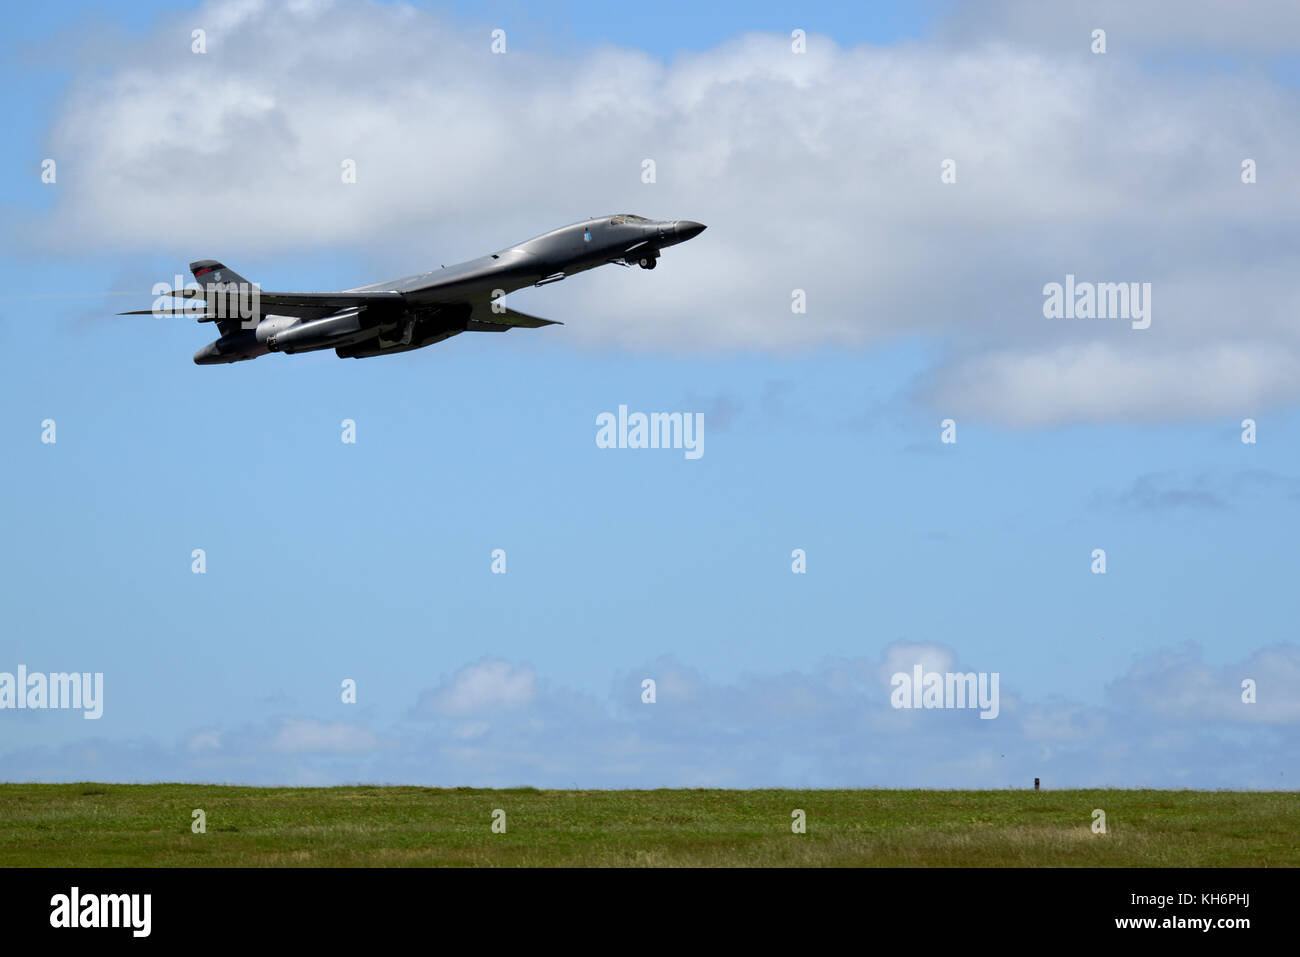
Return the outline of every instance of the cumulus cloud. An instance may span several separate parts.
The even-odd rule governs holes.
[[[1051,5],[997,4],[962,46],[949,28],[927,43],[846,47],[814,34],[804,55],[792,55],[787,35],[752,33],[666,63],[633,49],[602,47],[563,57],[517,47],[493,56],[485,30],[398,5],[308,3],[289,5],[213,2],[182,24],[170,20],[139,41],[87,52],[88,65],[51,127],[50,150],[60,160],[59,203],[49,216],[17,225],[24,242],[60,250],[186,248],[188,257],[219,256],[272,289],[277,255],[325,246],[345,247],[404,274],[476,255],[585,216],[624,210],[709,223],[709,233],[668,255],[655,275],[601,269],[548,289],[545,308],[567,320],[566,340],[605,349],[794,351],[822,346],[861,347],[915,336],[938,342],[940,360],[914,392],[938,410],[1032,428],[1077,421],[1133,421],[1253,413],[1300,397],[1300,333],[1293,253],[1300,198],[1287,173],[1300,149],[1298,95],[1260,70],[1153,71],[1122,50],[1095,57]],[[1294,8],[1265,4],[1266,16],[1239,17],[1206,0],[1198,4],[1107,5],[1115,47],[1148,49],[1175,24],[1191,39],[1218,37],[1243,52],[1283,47]],[[1152,283],[1152,328],[1105,320],[1045,320],[1041,288],[1069,274],[1093,281]],[[209,29],[209,53],[194,56],[185,42],[192,19]],[[1259,183],[1244,186],[1238,174],[1243,157],[1257,161]],[[1004,8],[1029,21],[1028,30],[998,30]],[[807,315],[790,313],[792,289],[807,291]],[[957,183],[940,183],[943,160],[956,161]],[[639,181],[645,158],[657,163],[657,183]],[[341,183],[342,161],[356,161],[357,183]],[[339,288],[382,277],[360,273],[339,277]]]
[[[894,710],[889,703],[891,674],[922,664],[926,671],[980,671],[948,646],[924,643],[895,643],[874,658],[832,659],[802,671],[751,675],[722,683],[671,657],[647,662],[618,676],[605,699],[533,680],[531,667],[495,660],[473,663],[421,696],[422,703],[460,701],[453,710],[417,709],[420,718],[383,730],[307,717],[282,718],[268,726],[220,733],[220,747],[192,747],[194,741],[214,742],[210,728],[171,747],[159,742],[90,741],[59,749],[32,747],[3,755],[10,780],[198,780],[266,784],[403,783],[441,786],[644,787],[990,787],[1025,786],[1037,776],[1057,787],[1114,786],[1272,788],[1293,786],[1284,776],[1300,755],[1300,646],[1282,644],[1255,650],[1236,662],[1212,666],[1193,645],[1170,648],[1142,657],[1109,685],[1101,704],[1033,696],[1032,681],[1003,671],[998,718],[983,721],[976,710]],[[647,675],[658,682],[655,704],[643,704],[641,681]],[[1242,701],[1242,681],[1256,681],[1256,702]],[[457,696],[478,681],[480,691]]]
[[[535,671],[528,665],[516,666],[507,660],[486,658],[460,670],[452,677],[421,696],[416,708],[416,714],[428,713],[457,716],[472,715],[504,708],[516,708],[527,705],[533,700],[536,689]]]
[[[939,644],[925,643],[895,642],[886,648],[883,660],[878,671],[878,677],[887,684],[895,673],[910,673],[915,665],[921,665],[926,672],[946,672],[955,670],[954,656],[951,649]]]
[[[988,0],[982,3],[958,8],[942,32],[953,37],[987,36],[1012,37],[1024,41],[1052,41],[1058,49],[1088,50],[1092,29],[1104,28],[1119,50],[1147,53],[1194,50],[1280,54],[1300,50],[1300,8],[1287,0],[1253,0],[1245,4],[1232,0],[1181,0],[1175,5],[1158,2],[1136,4],[1125,0],[1091,0],[1086,4],[1041,3],[1036,0]]]
[[[1021,426],[1045,426],[1101,419],[1144,422],[1231,417],[1290,401],[1295,384],[1300,381],[1300,352],[1279,352],[1269,344],[1222,343],[1159,354],[1137,344],[1083,343],[1034,351],[1007,349],[962,358],[937,371],[928,396],[935,405],[960,408],[967,414]]]
[[[367,729],[358,725],[341,722],[323,722],[308,718],[286,717],[280,720],[279,728],[269,742],[269,750],[288,753],[365,753],[383,746],[381,739]]]
[[[1116,708],[1153,715],[1178,724],[1196,726],[1210,723],[1291,726],[1300,725],[1300,651],[1293,646],[1282,645],[1259,649],[1242,661],[1215,668],[1202,661],[1197,648],[1189,645],[1154,653],[1137,661],[1129,673],[1109,686],[1108,698]],[[1242,697],[1246,680],[1255,684],[1256,703],[1243,705]]]

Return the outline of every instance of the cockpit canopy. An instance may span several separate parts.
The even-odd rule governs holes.
[[[617,225],[625,223],[632,224],[644,224],[652,221],[644,217],[632,214],[622,214],[611,217],[611,225]]]

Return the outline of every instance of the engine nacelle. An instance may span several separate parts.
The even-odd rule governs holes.
[[[254,329],[255,341],[259,343],[266,343],[270,338],[279,334],[301,322],[298,317],[267,315]]]
[[[378,327],[363,327],[361,320],[361,308],[353,308],[329,317],[299,322],[284,330],[271,334],[265,342],[270,351],[291,353],[317,350],[351,344],[376,336],[378,332]]]

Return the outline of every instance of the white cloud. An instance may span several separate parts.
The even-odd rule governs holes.
[[[328,723],[308,718],[288,717],[281,719],[279,728],[269,742],[270,749],[275,752],[354,754],[370,752],[382,746],[382,740],[369,730],[358,725],[341,722]]]
[[[1104,701],[1094,706],[1058,697],[1026,701],[1024,678],[1002,668],[999,717],[985,722],[973,710],[893,710],[885,674],[908,669],[919,659],[936,670],[980,671],[945,645],[896,643],[871,658],[832,660],[798,671],[719,682],[669,657],[640,665],[621,676],[610,698],[602,701],[566,687],[537,685],[529,667],[491,659],[468,666],[420,698],[421,718],[388,732],[307,717],[282,718],[273,727],[222,733],[222,748],[197,751],[187,745],[213,731],[191,736],[172,749],[154,742],[89,741],[60,749],[33,747],[10,751],[2,756],[10,780],[84,780],[88,767],[101,780],[222,780],[256,784],[376,782],[445,786],[636,787],[989,787],[1026,786],[1039,775],[1054,788],[1112,786],[1271,788],[1287,785],[1279,773],[1295,765],[1300,709],[1300,647],[1288,643],[1261,648],[1234,662],[1211,666],[1194,646],[1163,649],[1139,660],[1108,686]],[[651,673],[688,694],[660,695],[654,706],[640,703],[640,679]],[[429,707],[452,700],[469,711],[509,701],[487,721]],[[1258,702],[1241,702],[1241,680],[1256,679]]]
[[[466,715],[502,708],[516,708],[528,705],[533,700],[536,690],[536,677],[533,668],[528,665],[516,666],[505,660],[487,658],[461,669],[449,680],[422,696],[416,711],[448,715]]]
[[[1300,7],[1290,0],[1186,0],[1134,3],[1129,0],[1091,0],[1084,4],[1044,3],[1039,0],[987,0],[978,4],[958,6],[944,33],[953,37],[988,36],[1051,43],[1053,48],[1089,51],[1092,29],[1106,29],[1109,49],[1118,54],[1202,50],[1280,54],[1300,50]]]
[[[565,57],[521,50],[493,56],[485,29],[455,26],[407,6],[212,4],[193,17],[210,28],[209,54],[192,55],[173,21],[139,41],[96,52],[53,125],[50,150],[60,160],[59,205],[49,217],[16,227],[24,242],[61,250],[184,248],[187,257],[218,256],[271,289],[291,283],[274,268],[280,254],[332,244],[388,264],[392,276],[471,257],[587,215],[624,210],[704,221],[711,229],[686,247],[668,251],[656,273],[602,269],[526,296],[524,308],[567,320],[566,341],[623,349],[792,351],[829,345],[856,347],[918,335],[944,344],[949,354],[919,394],[951,413],[1020,425],[1206,416],[1293,402],[1300,396],[1300,334],[1293,254],[1300,202],[1289,172],[1300,149],[1300,100],[1261,71],[1144,71],[1136,56],[1061,53],[1060,31],[1075,29],[1045,14],[1029,32],[986,30],[987,41],[846,47],[813,35],[807,55],[792,55],[785,34],[749,34],[665,64],[636,50],[604,47]],[[1186,37],[1224,35],[1241,50],[1277,47],[1294,10],[1269,3],[1258,16],[1233,15],[1205,0],[1194,7],[1159,3],[1140,17],[1109,4],[1113,47],[1150,42],[1173,22]],[[1044,320],[1041,287],[1070,273],[1089,280],[1152,282],[1155,304],[1151,330],[1132,331],[1107,322]],[[1247,155],[1259,164],[1259,183],[1242,185],[1239,166]],[[807,290],[808,314],[790,314],[792,289]],[[337,288],[386,277],[359,271],[338,278]],[[957,160],[957,184],[940,184],[940,162]],[[642,159],[657,161],[658,183],[640,183]],[[358,183],[340,183],[342,160],[357,161]]]
[[[1037,426],[1102,419],[1130,421],[1162,421],[1216,417],[1234,419],[1290,398],[1300,380],[1300,351],[1281,351],[1266,344],[1230,343],[1157,354],[1119,344],[1096,342],[1032,351],[1002,350],[961,359],[937,373],[931,401],[939,407],[961,409],[965,413],[1021,426]]]
[[[955,657],[950,649],[938,644],[923,643],[894,642],[885,649],[884,659],[878,670],[878,678],[883,687],[889,688],[892,676],[898,673],[911,675],[916,665],[921,665],[925,673],[946,673],[954,671]]]
[[[1116,680],[1108,690],[1108,699],[1118,707],[1156,715],[1161,719],[1195,726],[1213,722],[1285,726],[1300,725],[1300,647],[1281,645],[1256,650],[1242,661],[1214,668],[1202,661],[1194,645],[1162,650],[1138,660],[1128,674]],[[1255,703],[1242,702],[1244,680],[1255,682]]]
[[[222,735],[220,731],[210,729],[198,732],[192,735],[187,744],[187,750],[195,754],[213,750],[219,750],[222,745]]]

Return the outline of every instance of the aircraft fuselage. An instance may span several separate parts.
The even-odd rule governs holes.
[[[654,270],[661,250],[698,235],[706,227],[690,220],[656,221],[628,214],[595,218],[568,225],[479,258],[423,273],[330,294],[268,294],[254,325],[232,330],[194,355],[196,364],[236,362],[277,351],[293,353],[334,348],[340,357],[364,357],[421,348],[464,331],[504,331],[510,327],[552,324],[505,309],[502,297],[523,287],[548,284],[612,261]],[[211,261],[199,261],[196,279],[207,262],[220,273],[226,268]],[[283,316],[276,309],[289,310],[291,304],[295,311]]]

